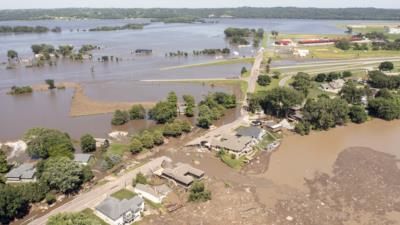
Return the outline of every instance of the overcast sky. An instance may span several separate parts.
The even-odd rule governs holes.
[[[247,6],[263,7],[286,6],[308,7],[331,8],[354,7],[398,8],[400,8],[400,0],[1,0],[0,8],[3,9],[38,8],[54,8],[77,7],[95,7],[99,8],[108,7],[143,8],[161,7],[164,8],[181,8],[185,7],[192,8],[202,8],[232,7]]]

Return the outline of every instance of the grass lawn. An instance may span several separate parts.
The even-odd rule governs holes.
[[[137,195],[135,193],[130,191],[126,189],[122,189],[112,194],[111,196],[120,200],[126,199],[130,199],[134,197],[135,196]]]
[[[400,51],[390,51],[380,50],[376,51],[370,50],[366,51],[352,50],[348,50],[346,51],[339,49],[332,45],[329,45],[325,46],[305,46],[301,48],[309,49],[310,51],[310,57],[312,58],[325,59],[348,59],[357,58],[380,57],[385,57],[398,56],[400,55]]]
[[[93,210],[92,210],[88,208],[84,210],[81,212],[90,218],[98,222],[95,224],[102,225],[108,225],[108,223],[107,223],[98,217],[94,214]]]
[[[220,157],[221,161],[223,162],[230,167],[234,169],[239,170],[244,166],[245,162],[244,163],[245,157],[243,156],[241,157],[236,159],[232,159],[231,155],[228,153],[226,153],[221,156]]]
[[[277,79],[271,78],[271,83],[269,85],[265,86],[260,86],[257,82],[255,92],[261,91],[265,91],[270,90],[274,88],[278,87],[280,79]]]
[[[110,155],[117,155],[122,156],[125,152],[129,151],[128,145],[119,143],[112,143],[107,151],[107,154]]]
[[[146,205],[148,205],[152,208],[155,209],[159,209],[163,208],[163,205],[158,203],[155,203],[149,200],[145,199],[144,200]]]
[[[267,133],[263,138],[255,147],[256,149],[261,150],[265,149],[267,146],[269,144],[277,140],[275,139],[277,138],[273,137],[270,133]]]
[[[248,71],[246,72],[240,76],[243,78],[247,78],[251,75],[250,71]]]
[[[168,70],[177,69],[190,68],[197,67],[212,66],[225,65],[242,63],[246,63],[253,64],[254,62],[254,58],[250,57],[245,57],[247,58],[240,58],[230,59],[218,60],[202,63],[192,64],[177,66],[161,68],[161,70]]]

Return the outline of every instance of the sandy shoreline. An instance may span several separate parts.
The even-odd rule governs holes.
[[[116,110],[128,110],[135,104],[142,104],[146,109],[153,107],[155,104],[155,102],[111,102],[94,100],[85,95],[83,86],[78,83],[70,82],[62,82],[57,84],[57,88],[63,87],[68,88],[74,89],[74,95],[73,93],[70,109],[70,116],[75,117],[93,115],[109,113],[113,112]],[[32,86],[33,90],[38,92],[43,91],[49,91],[47,84],[38,84]]]

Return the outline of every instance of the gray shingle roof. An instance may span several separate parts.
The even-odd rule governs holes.
[[[241,127],[238,129],[237,130],[237,135],[241,136],[252,137],[259,137],[260,133],[261,135],[263,131],[262,129],[258,127],[253,126],[251,127]]]
[[[167,176],[173,179],[186,185],[188,185],[192,183],[194,179],[193,180],[193,176],[199,178],[203,176],[204,175],[204,171],[194,168],[190,165],[181,163],[177,163],[175,168],[168,168],[164,169],[162,173]]]
[[[131,211],[135,212],[135,213],[141,210],[140,208],[141,204],[145,201],[139,196],[135,196],[134,198],[128,199],[119,200],[113,197],[109,197],[106,199],[96,207],[96,211],[97,210],[106,216],[112,219],[112,220],[116,220],[124,215],[126,212]]]
[[[74,154],[74,161],[80,163],[88,163],[92,155],[90,154],[76,153],[78,154]]]
[[[36,171],[36,169],[33,164],[21,164],[21,165],[17,167],[12,169],[11,171],[6,174],[6,178],[10,178],[29,179],[33,179]]]
[[[246,147],[252,140],[252,138],[247,136],[242,136],[238,137],[236,136],[226,135],[220,138],[214,139],[210,142],[213,147],[217,147],[232,151],[239,152],[243,151]]]

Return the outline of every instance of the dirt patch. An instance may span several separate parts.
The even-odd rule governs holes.
[[[333,167],[333,174],[329,175],[325,173],[317,173],[313,179],[306,179],[306,186],[309,190],[309,193],[305,195],[297,195],[296,197],[278,201],[274,208],[270,211],[269,220],[270,223],[286,225],[287,224],[310,225],[348,225],[352,224],[373,225],[371,224],[381,225],[398,224],[399,221],[394,221],[385,215],[394,212],[400,212],[400,171],[397,165],[398,161],[394,156],[365,148],[349,148],[340,153]]]
[[[212,192],[212,200],[204,203],[188,203],[182,208],[172,213],[157,217],[147,218],[140,224],[186,225],[196,225],[201,224],[205,225],[228,224],[265,224],[265,218],[259,215],[264,213],[263,209],[260,204],[256,202],[250,189],[239,188],[235,188],[218,181],[209,181],[207,186]]]

